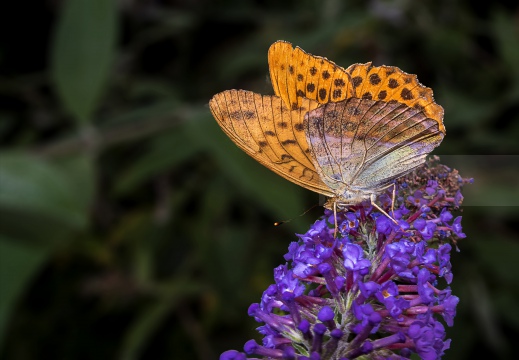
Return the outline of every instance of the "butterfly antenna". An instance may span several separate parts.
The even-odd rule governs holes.
[[[335,200],[334,205],[334,221],[335,225],[334,230],[334,238],[337,238],[338,225],[337,222],[337,203]]]
[[[313,209],[319,205],[318,203],[316,204],[315,204],[309,208],[301,214],[298,217],[303,216]],[[286,223],[290,222],[293,218],[290,219],[276,222],[274,222],[274,226],[279,226],[285,223]]]

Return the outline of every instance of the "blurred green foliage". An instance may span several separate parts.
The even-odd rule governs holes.
[[[266,94],[272,92],[268,79],[267,46],[282,38],[310,52],[327,57],[345,67],[356,62],[394,65],[419,76],[420,81],[434,89],[437,102],[445,107],[447,135],[437,155],[519,155],[519,8],[515,0],[494,2],[378,0],[364,1],[160,0],[35,0],[27,2],[10,2],[10,9],[2,11],[0,42],[0,358],[18,360],[46,357],[60,359],[216,359],[221,351],[240,347],[255,334],[256,325],[245,312],[272,280],[272,269],[283,261],[287,245],[322,212],[318,208],[299,218],[298,214],[317,203],[318,197],[280,178],[245,156],[219,129],[206,105],[213,93],[239,87]],[[458,244],[462,252],[453,255],[454,291],[461,299],[454,328],[448,330],[454,342],[445,359],[510,358],[519,327],[518,200],[514,206],[469,206],[464,209],[464,229],[469,238]],[[481,165],[463,176],[474,177],[484,199],[507,196],[508,189],[496,184],[496,174]],[[510,188],[517,190],[517,164],[511,164],[512,170]],[[274,228],[272,222],[295,216],[294,221]]]

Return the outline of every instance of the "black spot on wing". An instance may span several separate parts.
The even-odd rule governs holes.
[[[406,100],[410,100],[414,98],[413,97],[412,93],[408,88],[404,88],[403,90],[402,88],[401,95],[402,99]]]
[[[319,97],[323,102],[326,99],[327,93],[326,89],[322,88],[320,89],[319,90]]]
[[[381,79],[378,74],[371,74],[369,78],[369,81],[371,85],[376,85],[380,83],[381,81]]]
[[[389,88],[392,88],[393,89],[399,86],[399,84],[397,80],[395,79],[390,79],[388,84]]]
[[[344,80],[339,78],[340,79],[335,79],[334,81],[334,85],[337,87],[344,87],[345,85],[345,84]]]
[[[352,79],[352,83],[355,88],[361,85],[363,80],[362,77],[358,76],[357,76],[353,78]]]
[[[324,70],[322,73],[323,80],[324,79],[326,80],[329,79],[331,75],[330,74],[327,70]]]

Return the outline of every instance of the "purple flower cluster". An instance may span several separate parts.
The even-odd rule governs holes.
[[[303,360],[341,360],[358,358],[365,355],[372,359],[408,359],[414,353],[426,360],[440,359],[450,344],[441,321],[452,327],[459,297],[452,295],[449,286],[452,280],[450,252],[457,239],[466,237],[461,228],[461,216],[454,218],[452,211],[460,205],[462,199],[460,188],[469,181],[461,178],[456,171],[438,163],[435,157],[416,171],[396,181],[397,196],[393,205],[390,193],[379,196],[380,206],[390,213],[397,224],[368,204],[353,206],[337,214],[337,220],[329,209],[305,234],[298,235],[299,241],[291,243],[285,259],[288,263],[277,267],[274,271],[275,284],[270,285],[264,293],[259,304],[251,304],[248,314],[262,324],[257,330],[264,336],[261,345],[252,339],[246,343],[243,352],[232,350],[223,353],[219,360],[268,359]],[[335,219],[339,227],[338,235],[334,236]]]

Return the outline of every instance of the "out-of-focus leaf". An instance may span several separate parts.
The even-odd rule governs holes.
[[[22,294],[48,255],[48,251],[40,248],[26,246],[15,242],[0,235],[0,349],[1,349],[5,331],[8,324],[9,318],[14,311],[14,307],[18,299]]]
[[[222,64],[221,73],[217,75],[223,79],[238,79],[248,72],[262,67],[266,70],[267,62],[263,59],[258,57],[255,51],[239,51],[235,57],[231,57],[229,60]]]
[[[163,288],[162,296],[143,310],[134,322],[128,329],[123,341],[119,358],[122,360],[127,360],[138,359],[141,352],[150,338],[162,323],[166,320],[169,313],[178,305],[181,300],[199,293],[201,289],[200,285],[187,282],[180,281],[175,283],[167,284]]]
[[[76,167],[75,179],[79,182],[75,183],[70,174],[55,164],[32,155],[21,153],[0,154],[0,210],[7,212],[14,211],[21,216],[25,212],[29,214],[40,214],[46,218],[51,218],[68,227],[77,229],[85,227],[87,220],[88,200],[85,196],[89,194],[92,180],[85,172],[88,167],[85,162],[83,171],[79,171],[80,167]]]
[[[466,359],[467,355],[470,351],[475,345],[473,344],[478,340],[477,333],[477,329],[474,323],[468,323],[463,317],[457,317],[456,320],[455,326],[450,328],[448,326],[446,329],[448,338],[452,339],[452,344],[456,344],[446,351],[446,358],[451,359]],[[420,359],[417,355],[413,354],[411,357],[411,359],[419,360]],[[458,327],[465,329],[463,332],[456,331]]]
[[[519,28],[516,19],[512,16],[507,15],[504,11],[497,11],[494,15],[492,20],[492,29],[500,55],[507,67],[506,72],[512,74],[515,79],[511,84],[513,87],[504,93],[506,99],[512,104],[516,104],[519,98],[519,70],[517,66],[519,62]],[[513,80],[512,77],[506,80]]]
[[[514,328],[519,328],[519,309],[517,306],[517,298],[519,295],[516,286],[514,291],[506,292],[502,292],[497,295],[495,299],[495,307],[496,311],[500,313],[502,320]]]
[[[217,277],[221,277],[229,281],[228,288],[231,292],[245,282],[251,270],[248,265],[248,261],[250,253],[252,235],[251,230],[243,227],[235,227],[222,229],[217,246],[213,246],[213,252],[214,256],[218,262],[214,270],[213,276]],[[237,272],[236,269],[243,269]]]
[[[161,100],[157,105],[164,104],[179,104],[179,90],[176,86],[166,79],[161,79],[161,81],[154,81],[146,79],[141,79],[137,82],[131,87],[130,98],[137,100],[141,98],[156,98]]]
[[[225,189],[224,181],[212,181],[204,191],[205,196],[202,205],[202,210],[198,219],[199,223],[204,225],[197,228],[195,238],[197,242],[197,248],[204,258],[202,262],[208,271],[209,276],[214,277],[213,283],[218,283],[218,279],[226,279],[228,282],[228,288],[231,289],[245,279],[248,275],[250,268],[247,268],[247,264],[250,254],[252,239],[254,239],[253,228],[237,224],[232,227],[228,227],[223,224],[218,226],[218,231],[214,232],[214,226],[218,223],[219,215],[228,211],[230,205],[229,196]],[[244,269],[238,272],[234,270],[237,269]]]
[[[110,130],[122,124],[127,124],[147,121],[153,123],[157,118],[168,117],[169,123],[175,123],[170,119],[179,106],[178,101],[170,100],[165,101],[161,101],[148,106],[135,108],[108,119],[103,119],[102,124],[98,127],[102,130]]]
[[[13,123],[14,124],[16,120],[13,116],[9,114],[5,114],[0,112],[0,136],[4,136],[9,130]]]
[[[103,88],[109,75],[109,71],[114,57],[117,28],[117,14],[116,0],[66,0],[56,30],[51,62],[53,78],[57,87],[58,93],[68,111],[72,113],[77,121],[84,124],[90,121],[92,114],[95,110]]]
[[[135,322],[130,326],[123,343],[122,350],[120,357],[121,360],[127,360],[138,359],[140,353],[148,340],[160,325],[166,319],[174,304],[168,300],[166,301],[158,302],[154,303],[142,312]]]
[[[519,176],[519,156],[515,155],[442,155],[441,160],[444,164],[458,170],[464,177],[476,179],[474,183],[463,188],[464,199],[463,206],[492,206],[499,207],[519,205],[519,189],[517,186],[517,179]]]
[[[4,208],[0,206],[0,233],[15,241],[50,248],[56,247],[69,239],[71,234],[77,230],[77,225],[64,222],[57,218],[40,212],[35,212],[22,209]]]
[[[513,239],[507,239],[502,235],[497,237],[490,233],[485,236],[480,234],[480,237],[488,239],[485,241],[473,241],[471,244],[474,251],[477,251],[479,262],[487,267],[491,272],[495,273],[496,277],[517,285],[519,284],[519,279],[516,271],[511,271],[510,264],[515,264],[519,258],[519,244]]]
[[[448,114],[448,123],[446,123],[447,128],[462,128],[466,129],[467,126],[475,127],[475,124],[479,125],[492,116],[498,105],[494,99],[486,101],[482,101],[478,99],[472,98],[463,93],[458,92],[450,88],[442,88],[441,86],[437,86],[435,90],[435,96],[437,93],[438,101],[445,109],[446,114]]]
[[[115,187],[116,194],[125,194],[132,190],[143,182],[169,169],[173,169],[177,165],[191,156],[200,149],[199,143],[192,141],[180,127],[166,134],[154,138],[150,150],[142,156],[134,161],[131,167],[119,177],[119,180]]]
[[[476,317],[481,330],[485,333],[485,341],[496,350],[503,349],[503,335],[498,323],[499,323],[496,310],[492,303],[490,292],[487,284],[481,281],[470,280],[469,287],[470,295],[471,295],[473,311]]]
[[[497,46],[501,56],[508,66],[508,69],[515,72],[516,78],[519,79],[519,71],[516,66],[519,62],[519,27],[517,26],[517,22],[515,18],[506,14],[504,11],[498,11],[493,15],[492,28],[496,41]]]
[[[57,159],[56,164],[66,174],[67,180],[74,192],[74,200],[78,208],[86,214],[89,210],[95,194],[95,175],[94,160],[92,156],[86,155],[79,155]]]

